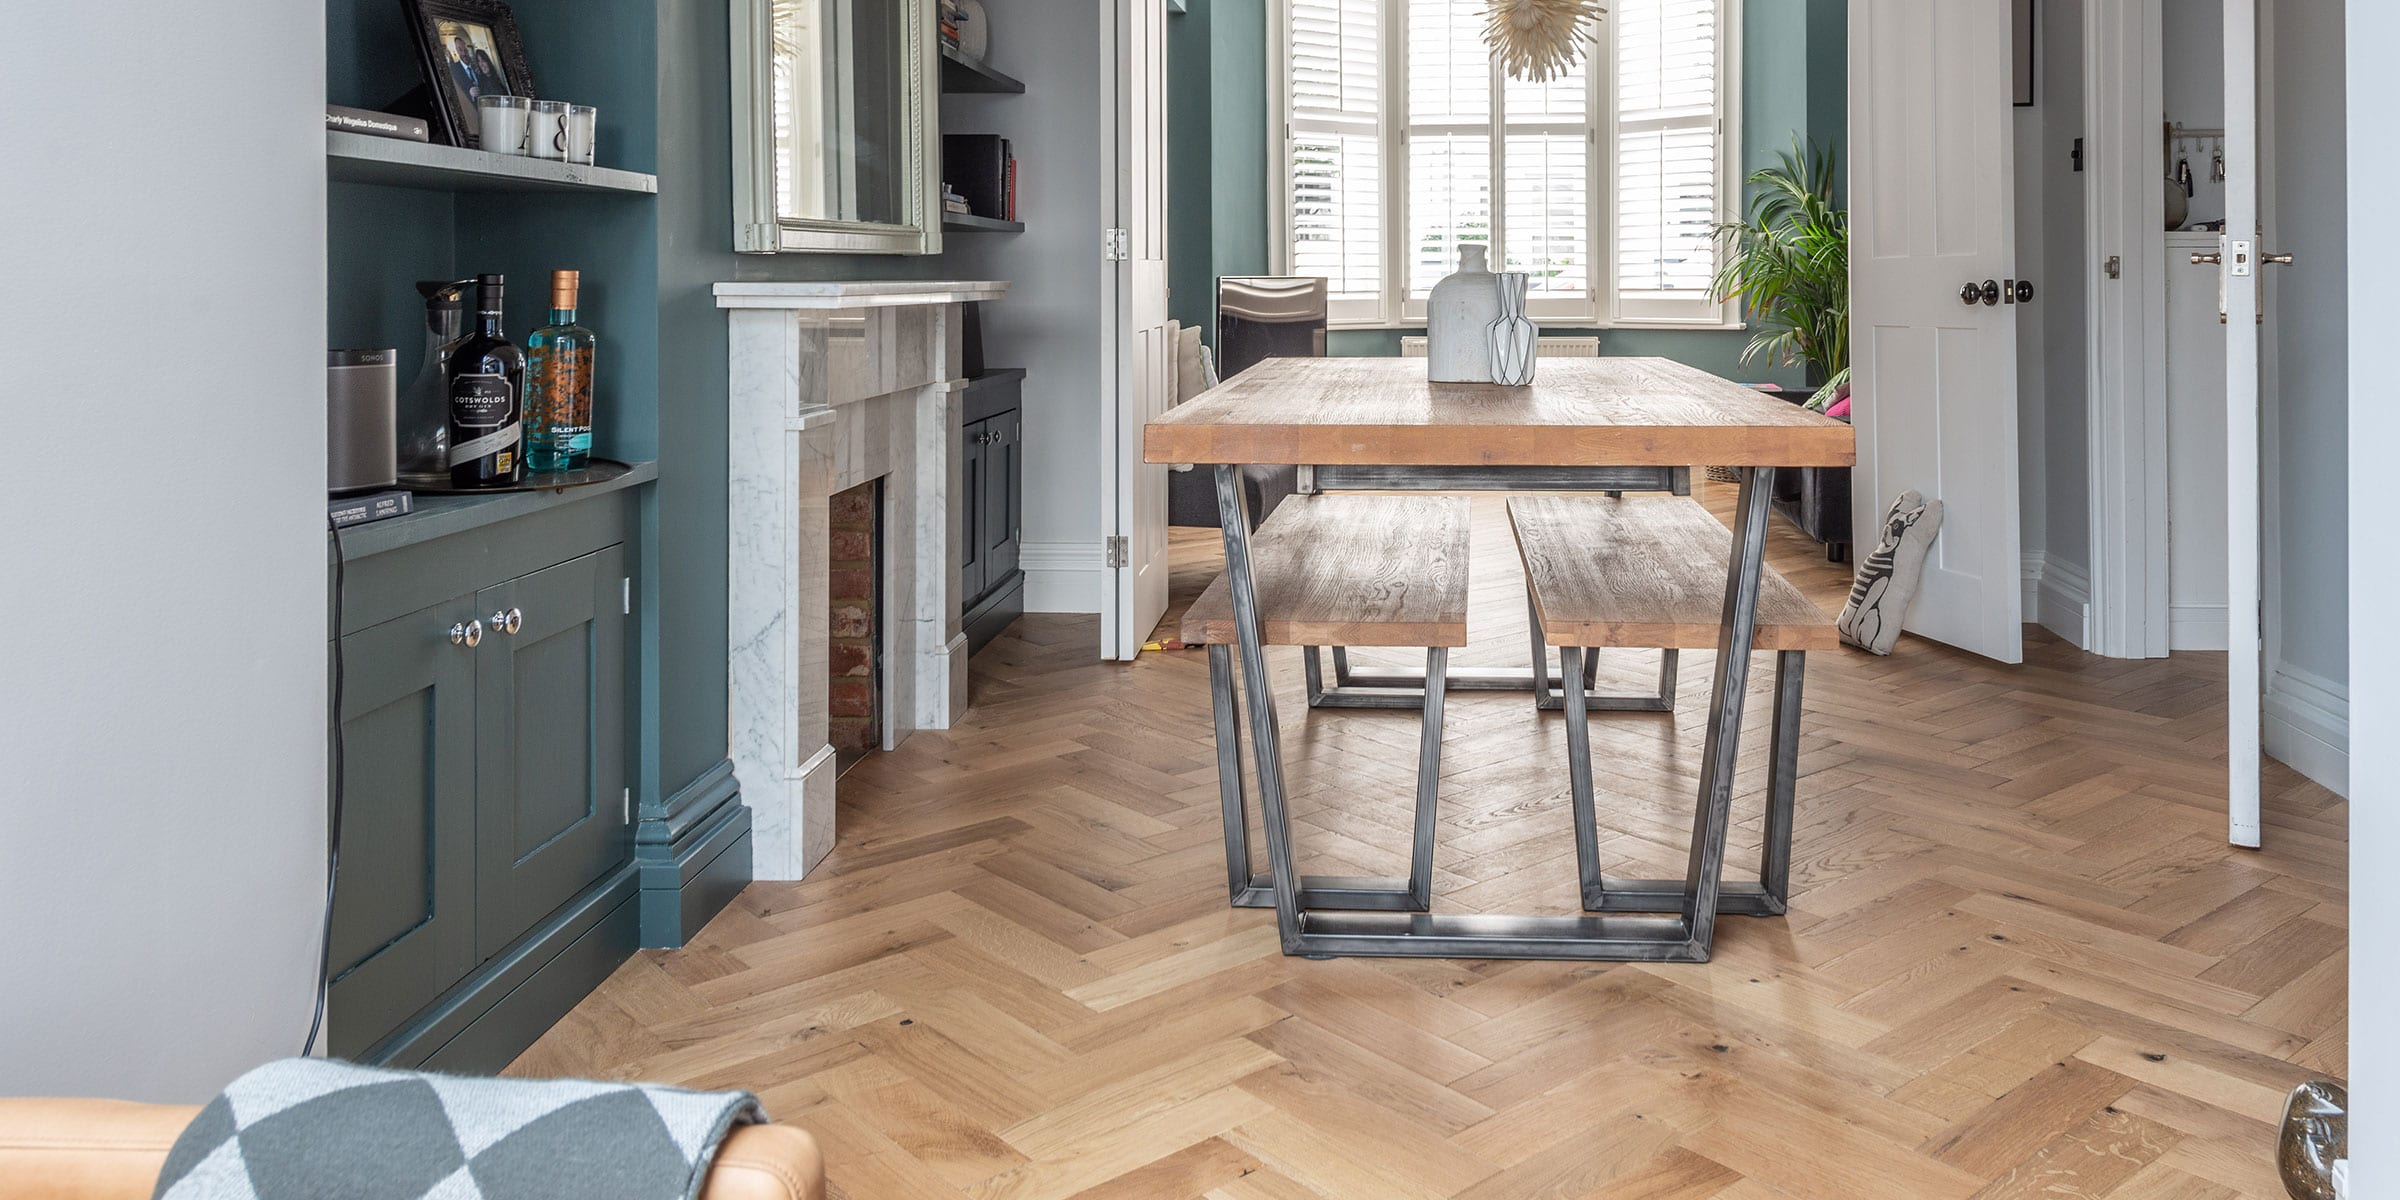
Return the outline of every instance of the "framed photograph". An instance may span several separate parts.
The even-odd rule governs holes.
[[[2014,0],[2013,19],[2013,58],[2014,104],[2018,107],[2033,107],[2036,103],[2036,65],[2037,61],[2036,16],[2038,0]]]
[[[504,94],[531,97],[536,95],[514,14],[503,0],[400,0],[416,41],[434,112],[451,145],[479,147],[478,96]]]

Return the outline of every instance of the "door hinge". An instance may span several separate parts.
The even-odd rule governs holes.
[[[1130,549],[1128,536],[1120,535],[1107,537],[1105,544],[1106,567],[1111,568],[1124,568],[1130,566]]]
[[[632,824],[630,794],[630,788],[625,788],[622,793],[621,811],[622,823],[628,825]]]
[[[2112,255],[2105,260],[2104,268],[2107,278],[2114,280],[2122,279],[2122,256]]]
[[[626,615],[630,615],[631,609],[630,577],[624,577],[621,582],[621,594],[622,612]]]
[[[1121,228],[1111,228],[1104,231],[1104,260],[1109,261],[1124,261],[1131,258],[1130,234],[1128,230]]]

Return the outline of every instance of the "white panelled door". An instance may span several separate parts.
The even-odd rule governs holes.
[[[1859,458],[1853,489],[1857,537],[1863,548],[1875,545],[1884,510],[1905,490],[1944,501],[1947,512],[1905,627],[1912,632],[2007,663],[2022,661],[2020,532],[2014,239],[2011,0],[1851,0],[1850,83],[1854,406]],[[1979,290],[1974,301],[1961,298],[1969,283]]]
[[[1106,407],[1110,427],[1106,443],[1113,461],[1104,470],[1104,527],[1109,530],[1109,594],[1103,607],[1103,658],[1133,660],[1166,611],[1169,581],[1167,468],[1142,462],[1143,427],[1172,405],[1175,375],[1167,283],[1165,0],[1105,0],[1114,30],[1110,58],[1120,70],[1104,123],[1109,174],[1114,180],[1113,226],[1104,240],[1108,285],[1115,291],[1104,338],[1115,394]]]

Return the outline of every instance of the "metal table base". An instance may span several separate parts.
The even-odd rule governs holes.
[[[1682,882],[1604,885],[1598,898],[1611,907],[1638,901],[1669,915],[1531,916],[1431,913],[1429,879],[1438,777],[1440,707],[1450,677],[1442,650],[1429,651],[1411,878],[1405,881],[1301,877],[1295,862],[1274,693],[1266,659],[1250,548],[1251,524],[1240,491],[1239,467],[1216,467],[1219,507],[1237,638],[1234,647],[1211,646],[1212,673],[1227,685],[1214,690],[1230,889],[1238,902],[1263,886],[1276,911],[1281,946],[1288,955],[1706,962],[1721,905],[1737,913],[1781,905],[1782,880],[1763,880],[1756,893],[1724,887],[1722,872],[1764,556],[1772,468],[1742,468],[1687,873]],[[1238,711],[1227,650],[1240,667],[1240,690],[1249,694],[1248,731],[1269,867],[1262,881],[1249,868],[1246,800],[1241,782]],[[1572,751],[1589,771],[1589,700],[1582,687],[1584,655],[1570,651],[1560,662]],[[1433,490],[1511,490],[1520,480],[1484,480],[1471,470],[1411,471],[1374,477],[1378,486]],[[1562,488],[1582,477],[1580,490],[1649,489],[1610,468],[1595,468],[1589,477],[1547,473],[1539,483]],[[1597,864],[1596,821],[1587,804],[1576,813],[1579,862]],[[1336,910],[1328,900],[1363,901],[1385,911]],[[1792,673],[1792,721],[1797,719],[1797,672]],[[1345,468],[1344,483],[1371,469]]]

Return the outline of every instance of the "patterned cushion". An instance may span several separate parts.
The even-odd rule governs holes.
[[[731,1125],[764,1121],[756,1101],[746,1093],[704,1093],[650,1085],[572,1080],[494,1080],[364,1067],[334,1060],[297,1059],[267,1064],[239,1078],[199,1114],[170,1151],[153,1195],[159,1200],[508,1200],[561,1196],[622,1197],[628,1200],[690,1200],[698,1195],[713,1153]]]
[[[1919,588],[1923,566],[1943,519],[1943,503],[1938,500],[1928,502],[1916,491],[1905,492],[1896,500],[1883,519],[1880,545],[1857,566],[1855,584],[1837,624],[1843,641],[1878,655],[1889,655],[1897,643],[1910,604]]]

